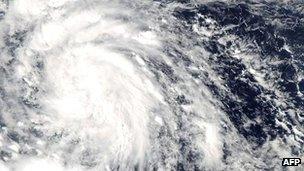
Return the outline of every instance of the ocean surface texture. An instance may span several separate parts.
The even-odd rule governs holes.
[[[140,0],[0,0],[0,171],[181,171],[304,171],[304,0],[298,0]],[[302,165],[291,167],[282,167],[282,158],[295,157],[302,158]]]

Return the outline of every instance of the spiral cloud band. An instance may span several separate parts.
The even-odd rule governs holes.
[[[144,1],[104,0],[16,0],[1,2],[0,39],[1,56],[0,101],[0,137],[1,157],[0,170],[34,171],[39,170],[183,170],[238,170],[277,167],[281,157],[290,156],[290,151],[302,147],[304,134],[297,120],[293,127],[284,126],[284,114],[280,119],[272,118],[271,112],[266,110],[260,111],[264,107],[276,111],[285,110],[282,105],[290,96],[271,88],[263,72],[257,69],[253,53],[242,54],[244,48],[249,48],[251,39],[242,39],[241,34],[228,33],[227,29],[234,29],[231,25],[221,28],[220,21],[213,17],[203,7],[197,11],[203,13],[196,16],[191,13],[195,7],[186,5],[181,2]],[[259,99],[265,98],[267,89],[284,100],[269,103],[264,101],[254,110],[262,116],[252,116],[249,101],[253,104]],[[226,52],[232,56],[229,64],[234,65],[233,61],[239,60],[240,64],[227,71],[222,72],[228,64],[221,60]],[[274,130],[289,130],[294,137],[278,138],[278,134],[267,131],[270,127]],[[235,79],[243,83],[233,89],[230,81]],[[256,100],[250,100],[249,94],[257,89],[261,90],[259,95],[251,95]],[[190,1],[198,6],[209,2]],[[242,72],[236,71],[236,67],[245,68]],[[219,52],[224,45],[230,49]],[[268,163],[264,158],[276,158]],[[299,106],[293,113],[301,111]],[[245,112],[242,116],[237,110]],[[270,115],[264,117],[263,112]],[[232,78],[232,74],[239,75]]]
[[[30,126],[41,134],[39,137],[31,137],[32,144],[26,144],[36,152],[38,156],[59,162],[67,162],[68,166],[75,163],[90,166],[97,165],[104,168],[117,167],[128,168],[137,164],[141,166],[151,150],[151,145],[149,139],[149,130],[154,128],[150,122],[160,125],[162,120],[158,113],[152,110],[164,104],[160,91],[152,84],[151,75],[145,68],[145,63],[137,52],[139,48],[147,46],[158,46],[157,40],[152,32],[138,30],[136,25],[123,20],[123,14],[117,14],[118,4],[95,1],[88,2],[84,1],[13,1],[4,22],[5,34],[24,34],[24,40],[21,47],[17,49],[15,55],[18,61],[12,73],[13,81],[20,85],[16,88],[18,92],[22,92],[27,103],[37,105],[34,109],[28,106],[23,106],[20,112],[28,112],[26,118],[22,119],[18,117],[4,118],[11,126],[20,125],[17,129],[22,132]],[[57,138],[58,142],[50,143],[51,138]],[[158,117],[160,124],[151,119]],[[26,168],[33,169],[25,163]],[[13,147],[20,148],[17,143]],[[35,161],[33,167],[39,163]],[[120,53],[120,48],[125,50]],[[8,53],[7,58],[12,58]],[[124,44],[128,42],[128,48]]]

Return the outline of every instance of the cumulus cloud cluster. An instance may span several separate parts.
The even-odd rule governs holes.
[[[164,38],[156,33],[155,24],[148,20],[149,14],[136,13],[136,5],[147,5],[137,1],[132,5],[126,1],[74,0],[15,0],[6,5],[5,17],[0,21],[1,46],[2,50],[0,64],[5,72],[1,84],[4,94],[1,100],[1,120],[4,124],[1,131],[2,146],[7,152],[7,156],[1,157],[5,163],[0,163],[0,170],[14,169],[24,171],[45,169],[54,170],[109,170],[113,169],[130,170],[134,168],[142,169],[147,168],[170,169],[174,168],[186,158],[182,148],[188,153],[194,149],[198,155],[195,162],[202,167],[221,167],[222,149],[218,116],[220,111],[214,108],[207,99],[212,98],[207,90],[190,77],[186,70],[168,57],[162,51]],[[170,66],[181,78],[180,83],[173,86],[158,70],[149,68],[161,64]],[[186,92],[193,103],[178,106],[172,99]],[[184,147],[183,140],[193,141]],[[204,96],[196,92],[205,92]]]

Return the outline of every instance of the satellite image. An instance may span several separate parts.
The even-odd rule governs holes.
[[[0,0],[0,171],[304,171],[304,0]]]

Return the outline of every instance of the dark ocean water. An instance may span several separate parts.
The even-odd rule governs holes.
[[[301,6],[301,2],[292,6],[284,6],[279,3],[260,3],[254,2],[229,4],[222,2],[211,2],[209,3],[184,9],[176,9],[174,14],[181,22],[185,22],[182,28],[189,32],[181,33],[187,36],[200,37],[191,31],[193,24],[208,28],[208,24],[204,23],[204,16],[214,20],[218,29],[225,30],[218,34],[210,37],[205,41],[193,40],[193,44],[199,45],[212,54],[208,61],[218,76],[225,81],[227,90],[224,91],[217,87],[212,82],[202,80],[211,90],[212,92],[224,105],[223,109],[227,114],[231,121],[241,134],[249,141],[258,145],[263,145],[267,139],[272,140],[278,137],[284,138],[288,132],[292,133],[293,126],[303,124],[303,111],[304,103],[302,87],[303,78],[301,78],[303,71],[303,39],[304,35],[303,18],[303,12],[295,10],[297,6]],[[253,64],[249,67],[258,67],[259,71],[265,74],[265,80],[270,81],[273,87],[265,87],[254,78],[254,74],[248,71],[248,66],[242,62],[242,58],[246,58],[246,53],[256,55],[253,59],[249,59]],[[240,46],[240,42],[246,44],[247,48],[244,53],[244,57],[235,58],[232,51],[235,47]],[[219,39],[236,34],[237,40],[229,40],[225,43],[219,42]],[[296,119],[290,115],[280,116],[279,111],[284,113],[291,109],[295,111]],[[276,119],[285,123],[290,130],[286,130],[276,123]],[[246,127],[244,125],[248,118],[254,122]],[[286,106],[276,103],[277,100],[287,104]],[[258,62],[263,66],[255,66],[254,62]],[[279,97],[277,93],[284,94],[284,97]],[[255,122],[259,118],[259,123]],[[285,49],[287,45],[289,49]]]
[[[213,170],[303,170],[303,165],[287,168],[281,166],[282,158],[293,157],[303,158],[304,150],[304,1],[193,1],[189,0],[173,1],[94,1],[20,1],[2,2],[1,22],[0,83],[0,155],[1,159],[0,170],[40,170],[42,165],[46,165],[53,170]]]

